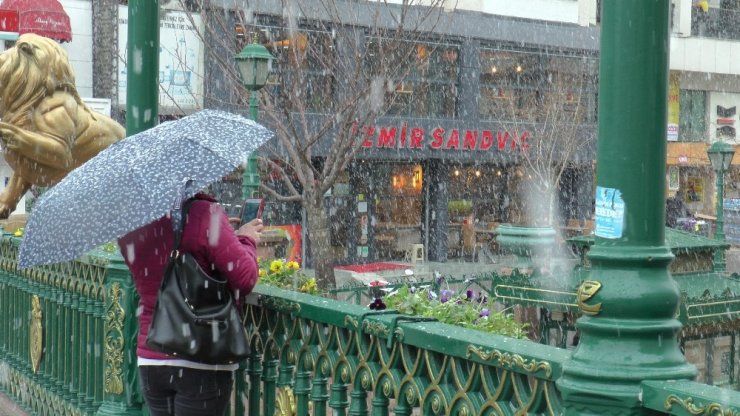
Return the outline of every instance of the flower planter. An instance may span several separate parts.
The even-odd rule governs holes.
[[[540,253],[544,254],[554,247],[556,234],[555,229],[548,227],[528,227],[516,226],[508,224],[502,224],[497,227],[496,232],[497,232],[496,241],[501,247],[506,249],[517,256],[519,266],[532,266],[532,255]]]

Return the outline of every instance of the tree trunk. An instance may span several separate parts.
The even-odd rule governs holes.
[[[329,226],[329,222],[324,209],[323,202],[323,198],[307,198],[305,206],[308,225],[308,238],[310,242],[310,247],[312,263],[315,273],[317,285],[320,289],[330,289],[335,288],[336,284],[334,273],[334,260],[330,242]]]

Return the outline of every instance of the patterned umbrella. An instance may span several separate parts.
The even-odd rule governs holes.
[[[149,223],[168,213],[179,198],[187,197],[231,172],[247,159],[249,155],[273,135],[270,131],[256,123],[240,116],[213,110],[204,110],[179,120],[165,123],[117,142],[75,170],[43,195],[33,209],[26,227],[19,255],[19,267],[23,268],[75,259],[92,249]],[[183,195],[183,184],[188,180],[192,181]]]

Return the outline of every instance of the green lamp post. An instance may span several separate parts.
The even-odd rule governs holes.
[[[580,341],[570,360],[563,364],[563,376],[557,380],[565,405],[565,415],[643,415],[641,386],[642,380],[669,380],[692,379],[697,370],[686,362],[676,339],[682,323],[677,319],[681,292],[670,274],[669,265],[673,256],[665,241],[665,208],[663,198],[665,186],[666,144],[665,133],[670,34],[669,30],[670,0],[602,0],[598,143],[595,243],[587,255],[593,267],[578,289],[577,303],[583,315],[576,321],[580,334]]]
[[[717,220],[716,221],[716,228],[715,239],[719,241],[724,241],[725,237],[723,227],[724,223],[723,212],[724,186],[724,174],[729,169],[735,153],[734,147],[727,143],[717,141],[708,148],[707,153],[712,167],[716,175],[716,190],[717,194],[716,211]],[[726,266],[724,249],[715,250],[714,265],[714,271],[724,271]]]
[[[256,121],[258,118],[258,91],[263,88],[267,81],[271,67],[272,61],[274,58],[266,48],[258,43],[256,33],[253,42],[244,47],[240,53],[235,56],[236,66],[240,76],[242,84],[250,91],[250,98],[249,105],[251,118]],[[253,198],[258,191],[259,185],[259,175],[257,167],[257,157],[251,156],[247,162],[243,178],[243,198]]]

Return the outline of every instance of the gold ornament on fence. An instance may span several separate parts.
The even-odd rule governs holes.
[[[30,354],[32,370],[35,374],[39,370],[43,354],[43,337],[42,314],[40,299],[37,295],[33,295],[31,300],[32,308],[31,312],[30,335]]]
[[[594,304],[586,304],[585,302],[593,298],[600,289],[602,285],[597,281],[587,280],[582,283],[577,292],[577,303],[583,314],[593,316],[598,314],[601,311],[602,303]]]
[[[276,396],[276,407],[275,416],[295,416],[297,413],[297,407],[295,398],[292,389],[288,387],[282,387],[278,388]]]

